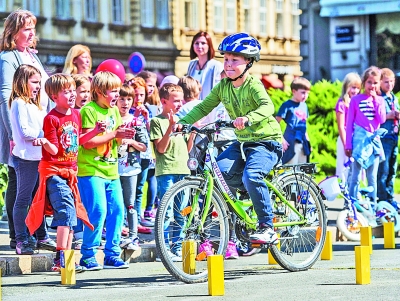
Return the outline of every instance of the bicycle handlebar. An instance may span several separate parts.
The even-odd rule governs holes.
[[[223,129],[235,129],[235,127],[232,121],[217,120],[217,121],[208,124],[201,128],[199,128],[189,124],[182,124],[183,126],[181,132],[187,134],[191,132],[194,132],[202,134],[212,134],[217,132]],[[245,125],[246,127],[249,126],[249,122],[246,122]]]

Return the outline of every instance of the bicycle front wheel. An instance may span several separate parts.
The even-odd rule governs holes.
[[[274,191],[271,192],[271,198],[276,215],[277,222],[295,222],[305,218],[305,224],[289,226],[283,226],[276,229],[280,237],[280,246],[272,245],[269,250],[274,258],[280,266],[290,271],[301,271],[306,270],[313,266],[318,259],[322,250],[325,240],[327,228],[326,214],[324,205],[320,190],[314,181],[307,175],[302,173],[285,175],[277,178],[273,183],[287,201],[291,203],[302,216],[302,218],[276,196]]]
[[[205,213],[205,201],[206,197],[203,190],[204,180],[200,178],[196,179],[191,179],[185,179],[176,183],[167,192],[162,199],[158,208],[155,224],[155,238],[158,255],[167,270],[176,278],[186,283],[197,283],[206,281],[208,276],[207,263],[206,256],[213,254],[224,254],[227,245],[229,232],[229,222],[225,204],[223,199],[215,189],[212,194],[209,210]]]

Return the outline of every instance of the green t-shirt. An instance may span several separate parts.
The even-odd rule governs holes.
[[[185,139],[182,135],[170,136],[170,141],[166,152],[162,154],[157,151],[156,146],[154,149],[156,160],[155,174],[156,176],[169,174],[186,175],[190,174],[190,169],[186,166],[189,158],[187,147]],[[168,128],[169,124],[169,120],[162,115],[158,115],[158,116],[151,119],[150,128],[150,140],[153,141],[157,139],[161,139],[164,135]]]
[[[118,147],[116,139],[114,139],[102,145],[91,149],[86,149],[82,146],[79,147],[78,158],[78,176],[96,176],[107,179],[119,179],[118,170],[118,156],[117,149]],[[123,123],[117,107],[110,108],[106,109],[99,106],[93,101],[91,101],[81,109],[82,124],[82,128],[94,128],[97,121],[106,121],[106,134],[118,128]],[[100,133],[99,135],[103,135],[105,133]]]
[[[279,124],[274,117],[274,106],[263,85],[260,80],[249,74],[244,83],[239,87],[235,88],[232,83],[226,77],[222,80],[212,89],[210,93],[201,103],[196,106],[183,118],[178,122],[184,124],[192,124],[208,114],[222,102],[232,121],[239,117],[247,117],[252,125],[242,130],[234,129],[239,142],[269,140],[282,141],[282,132]]]

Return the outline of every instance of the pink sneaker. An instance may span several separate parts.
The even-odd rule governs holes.
[[[225,259],[238,259],[239,257],[239,255],[237,251],[235,242],[231,241],[229,241],[228,244],[225,255]]]
[[[209,256],[214,255],[212,243],[208,240],[205,240],[201,245],[200,243],[199,249],[199,253],[203,252],[203,250],[206,254],[206,256]]]

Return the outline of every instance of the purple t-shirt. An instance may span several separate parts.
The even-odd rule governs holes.
[[[335,110],[336,112],[344,114],[344,128],[346,128],[347,118],[348,111],[348,107],[345,104],[345,103],[342,98],[339,98],[339,99],[336,105]]]
[[[346,149],[353,149],[352,144],[352,139],[354,128],[354,123],[371,133],[375,132],[386,119],[386,112],[384,100],[382,97],[378,96],[375,99],[371,96],[364,94],[360,94],[352,97],[349,107],[347,117],[347,124],[350,125],[346,127]]]

